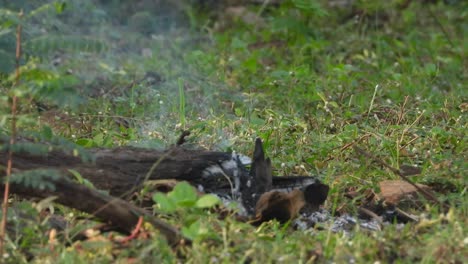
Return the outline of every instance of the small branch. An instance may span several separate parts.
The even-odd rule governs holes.
[[[184,144],[186,141],[186,137],[190,135],[191,133],[190,131],[186,130],[184,130],[178,139],[176,143],[176,146],[180,146]]]
[[[408,101],[409,96],[405,96],[404,102],[403,103],[401,107],[400,106],[400,110],[398,116],[397,125],[399,125],[402,121],[405,115],[405,108]]]
[[[106,222],[116,226],[119,230],[131,235],[141,218],[152,225],[165,237],[170,245],[174,246],[178,245],[182,242],[190,244],[190,240],[184,239],[178,230],[174,227],[152,215],[147,211],[119,198],[108,195],[96,190],[74,182],[64,177],[60,177],[57,179],[45,179],[55,186],[54,190],[40,190],[23,186],[19,184],[12,184],[12,191],[16,194],[26,197],[46,198],[52,196],[57,196],[56,202],[92,215]]]
[[[4,250],[5,235],[6,231],[6,227],[8,208],[8,200],[10,189],[10,184],[9,182],[12,170],[13,162],[13,149],[14,148],[10,147],[8,151],[8,157],[7,164],[5,181],[3,202],[2,207],[2,217],[0,225],[0,257],[3,256]],[[19,85],[20,71],[21,45],[21,35],[22,27],[20,22],[17,27],[16,34],[16,73],[14,86]],[[17,103],[17,98],[14,93],[12,98],[11,113],[11,129],[10,146],[12,146],[15,144],[16,132],[16,125]],[[21,20],[23,14],[21,10],[19,14],[19,19]]]
[[[370,114],[371,110],[372,112],[373,107],[377,92],[379,88],[379,87],[378,83],[375,87],[374,91],[370,104],[367,115],[367,119],[369,118]]]
[[[397,211],[398,216],[407,220],[407,221],[418,222],[419,220],[420,219],[416,216],[410,214],[397,207],[395,209],[396,213]]]
[[[140,216],[135,228],[134,229],[131,233],[131,234],[118,242],[123,243],[125,243],[131,241],[131,240],[136,238],[138,234],[139,233],[143,223],[143,218],[144,217]]]
[[[357,210],[363,214],[364,214],[372,218],[373,219],[375,219],[380,225],[384,223],[383,222],[382,217],[379,216],[375,213],[370,210],[363,207],[361,207]]]

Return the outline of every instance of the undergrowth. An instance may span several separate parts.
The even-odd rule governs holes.
[[[411,211],[424,219],[420,223],[387,225],[381,231],[371,232],[355,227],[348,233],[334,233],[326,226],[305,232],[272,221],[257,228],[230,218],[219,220],[216,214],[188,207],[175,215],[168,213],[166,219],[194,238],[194,245],[173,251],[152,227],[146,227],[149,239],[137,239],[124,246],[114,244],[109,234],[94,234],[88,240],[71,243],[71,237],[93,225],[89,220],[81,220],[79,212],[45,201],[53,214],[70,220],[70,226],[53,238],[40,212],[45,206],[40,203],[12,200],[9,217],[18,227],[14,236],[9,233],[4,260],[8,262],[111,262],[146,261],[208,263],[240,262],[267,263],[271,262],[404,263],[462,263],[467,257],[466,146],[467,76],[467,4],[462,1],[354,1],[351,6],[339,6],[339,1],[283,1],[279,4],[242,5],[242,14],[231,12],[219,3],[213,8],[183,0],[178,4],[127,3],[85,0],[78,1],[30,3],[1,1],[0,20],[0,135],[8,135],[10,130],[10,97],[17,94],[19,101],[18,131],[22,134],[57,143],[58,147],[73,149],[130,145],[159,149],[174,144],[181,131],[186,129],[192,132],[187,145],[252,154],[254,137],[262,138],[267,153],[272,159],[275,175],[315,175],[332,187],[324,208],[333,214],[356,213],[356,201],[344,197],[349,190],[362,194],[369,190],[379,193],[379,182],[399,177],[355,152],[353,146],[359,146],[396,168],[405,165],[418,166],[422,173],[410,178],[415,182],[429,185],[451,208],[448,212],[428,203]],[[14,87],[14,28],[19,22],[23,25],[24,37],[21,84]],[[36,220],[17,220],[20,214]],[[21,21],[17,14],[21,8],[25,14]]]

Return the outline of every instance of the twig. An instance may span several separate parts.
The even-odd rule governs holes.
[[[16,132],[16,125],[17,103],[17,97],[14,93],[12,97],[11,114],[12,117],[11,122],[11,136],[9,141],[10,145],[8,152],[8,156],[6,173],[5,182],[3,202],[2,209],[2,217],[0,225],[0,257],[3,256],[4,250],[5,235],[6,231],[6,227],[8,208],[8,201],[10,186],[9,182],[12,170],[13,160],[13,147],[11,147],[15,144]],[[17,27],[16,34],[16,73],[14,86],[18,86],[20,75],[20,68],[21,46],[21,32],[22,28],[21,23],[21,18],[24,12],[20,11],[19,16],[20,21]]]
[[[420,219],[416,216],[410,214],[397,207],[395,207],[395,211],[397,212],[398,216],[399,216],[406,219],[406,220],[414,222],[418,222],[419,220]]]
[[[190,135],[191,133],[190,131],[186,130],[184,130],[178,139],[176,143],[176,146],[180,146],[184,144],[186,141],[186,137]]]
[[[444,203],[439,201],[433,194],[423,189],[416,184],[414,183],[410,180],[399,170],[391,166],[382,160],[376,157],[362,149],[356,146],[352,147],[359,153],[369,159],[373,160],[379,164],[380,165],[388,169],[398,176],[411,185],[428,199],[440,205],[445,209],[448,209],[448,205]]]
[[[377,214],[366,208],[362,207],[361,207],[357,210],[363,214],[364,214],[374,219],[380,224],[384,223],[383,222],[382,217],[378,216]]]
[[[400,150],[404,149],[404,148],[412,143],[416,140],[420,138],[418,135],[415,135],[414,137],[405,144],[401,146],[400,145]]]
[[[12,188],[15,193],[21,196],[28,197],[44,198],[52,196],[57,196],[56,202],[61,204],[89,214],[101,220],[117,227],[119,231],[122,231],[129,234],[133,233],[138,225],[140,217],[143,217],[145,222],[149,223],[163,235],[171,246],[177,246],[182,242],[185,244],[190,244],[190,239],[184,239],[179,230],[145,210],[119,198],[103,193],[97,190],[72,181],[65,177],[60,177],[56,179],[46,178],[44,180],[56,187],[54,190],[45,189],[40,191],[36,189],[19,184],[13,184]]]
[[[405,108],[408,101],[409,96],[405,96],[404,102],[403,103],[401,107],[400,106],[400,111],[398,115],[397,125],[399,125],[403,119],[405,115]]]
[[[419,123],[419,121],[425,113],[425,110],[423,110],[420,114],[410,125],[405,127],[403,130],[402,134],[400,138],[399,143],[403,141],[404,136],[418,121]]]
[[[376,95],[377,92],[379,87],[379,85],[378,83],[375,87],[374,91],[370,104],[367,115],[367,119],[368,119],[371,111],[372,111]]]
[[[133,239],[137,237],[137,236],[140,231],[141,227],[143,223],[143,216],[140,216],[137,223],[135,227],[131,233],[131,234],[118,242],[123,243],[124,243],[128,242]]]

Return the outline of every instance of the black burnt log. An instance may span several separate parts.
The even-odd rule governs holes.
[[[140,217],[160,231],[170,245],[177,245],[184,239],[178,230],[165,222],[153,216],[147,211],[134,205],[127,201],[103,193],[99,191],[71,181],[69,179],[61,177],[45,177],[41,180],[48,182],[53,187],[40,190],[18,184],[11,184],[11,191],[16,194],[28,198],[44,198],[54,196],[57,202],[61,204],[90,214],[118,228],[116,229],[126,234],[130,234],[137,223]],[[190,242],[185,238],[185,243]]]
[[[76,156],[76,151],[64,151],[46,142],[42,143],[43,147],[50,148],[45,155],[32,154],[25,148],[15,150],[13,158],[13,167],[16,172],[29,171],[37,169],[48,169],[58,171],[63,179],[55,184],[70,184],[74,178],[70,170],[78,172],[81,176],[93,184],[96,189],[108,191],[110,196],[128,199],[136,192],[140,190],[145,181],[150,180],[167,179],[184,180],[205,191],[241,201],[249,215],[253,215],[256,204],[261,195],[272,190],[287,192],[299,188],[303,189],[309,186],[322,186],[314,177],[303,176],[277,177],[272,177],[271,161],[265,157],[261,140],[257,138],[250,172],[243,163],[241,156],[234,153],[202,150],[188,150],[178,146],[162,151],[130,147],[124,147],[109,149],[87,149],[90,159],[84,160]],[[8,142],[0,140],[0,173],[4,174],[7,160]],[[306,192],[306,206],[308,200],[321,201],[325,199],[328,192],[328,188],[320,193]],[[40,190],[30,189],[26,191],[30,196],[44,197],[45,193]],[[73,194],[80,189],[75,189],[69,192],[70,197],[81,194]],[[12,190],[22,194],[20,190],[24,190],[18,186]],[[94,209],[76,208],[91,213]],[[65,196],[59,196],[58,202],[64,202]]]

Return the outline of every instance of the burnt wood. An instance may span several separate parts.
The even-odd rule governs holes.
[[[189,150],[177,145],[163,151],[130,147],[122,147],[110,149],[95,148],[86,150],[91,159],[84,160],[74,155],[73,151],[65,151],[46,142],[42,143],[43,147],[50,149],[45,156],[29,153],[25,147],[14,150],[13,165],[15,172],[27,171],[37,169],[51,169],[59,172],[60,178],[51,180],[56,187],[54,191],[46,191],[14,185],[12,191],[17,194],[31,197],[46,197],[52,195],[58,196],[57,202],[90,213],[115,224],[127,231],[131,229],[141,215],[149,216],[142,210],[126,202],[134,193],[140,190],[145,181],[150,180],[167,179],[184,180],[205,191],[227,197],[241,202],[249,215],[253,215],[258,200],[262,194],[274,190],[287,193],[299,188],[303,191],[306,205],[311,201],[314,209],[325,200],[328,193],[328,187],[315,189],[323,185],[313,177],[305,176],[292,176],[272,177],[271,160],[265,156],[261,140],[257,138],[250,171],[242,162],[239,155],[225,152],[201,150]],[[0,173],[4,174],[4,170],[7,161],[8,141],[0,139]],[[76,171],[93,184],[97,191],[86,187],[74,182],[71,170]],[[179,236],[174,229],[166,228],[165,235],[173,238]],[[164,225],[156,221],[152,224],[161,225],[160,230],[165,229]],[[104,195],[97,190],[106,190],[110,195]]]
[[[52,196],[57,197],[56,201],[64,205],[90,214],[108,223],[117,227],[121,232],[130,234],[137,223],[140,217],[151,224],[158,229],[171,245],[176,245],[183,240],[179,231],[165,222],[153,216],[147,211],[121,199],[107,195],[99,191],[71,181],[66,178],[60,177],[55,179],[49,178],[44,179],[53,185],[54,189],[45,189],[41,190],[30,188],[16,184],[12,184],[11,191],[16,194],[25,197],[44,198]]]

